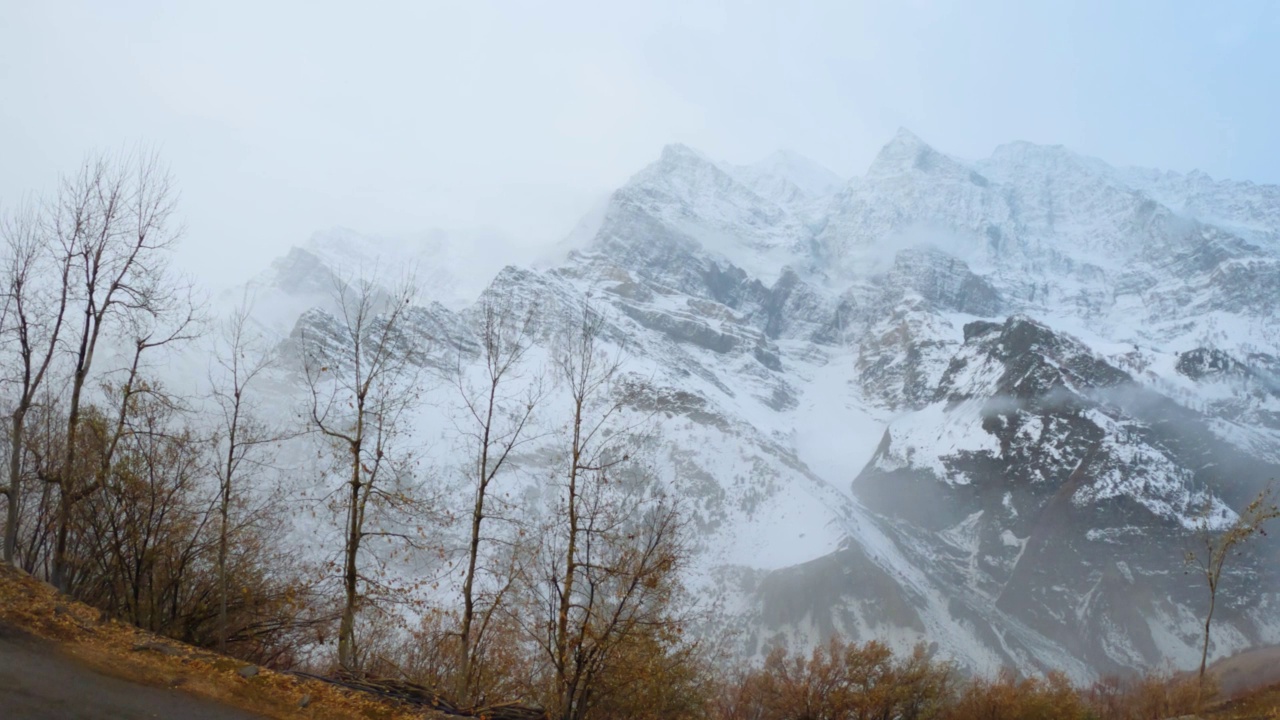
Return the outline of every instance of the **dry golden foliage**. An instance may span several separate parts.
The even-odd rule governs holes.
[[[1020,720],[1026,718],[1038,718],[1042,720],[1084,720],[1094,717],[1083,697],[1063,674],[1051,673],[1044,678],[1017,678],[1011,673],[1003,673],[996,680],[976,680],[967,684],[953,705],[943,717],[949,720]]]
[[[1104,720],[1143,720],[1174,717],[1192,714],[1196,708],[1200,682],[1195,676],[1167,671],[1156,671],[1139,676],[1126,678],[1111,676],[1099,680],[1083,692],[1087,703],[1096,718]]]
[[[909,658],[896,658],[886,645],[874,641],[864,644],[850,643],[834,638],[808,655],[789,655],[779,647],[771,652],[760,670],[741,673],[735,680],[724,685],[712,703],[712,716],[723,720],[868,720],[874,718],[899,718],[903,720],[919,720],[942,717],[951,699],[954,672],[949,664],[930,660],[924,648],[918,647]]]
[[[194,645],[215,646],[219,639],[219,527],[216,521],[217,488],[209,483],[202,460],[208,447],[157,387],[139,379],[120,419],[124,431],[116,434],[108,417],[93,404],[83,407],[76,455],[96,477],[97,488],[66,511],[65,580],[72,596],[114,617]],[[228,651],[252,662],[276,665],[289,664],[298,644],[312,640],[316,628],[331,622],[324,612],[328,602],[315,596],[304,568],[272,540],[284,518],[277,508],[238,501],[229,516],[227,553],[221,558],[234,581],[227,602]],[[28,571],[48,574],[59,508],[48,499],[49,486],[29,485],[18,557]],[[61,414],[42,408],[33,417],[51,415],[53,428],[61,424]],[[56,449],[56,437],[46,444]]]
[[[762,667],[738,671],[720,682],[708,700],[706,716],[718,720],[928,720],[1159,720],[1191,714],[1197,705],[1198,679],[1194,674],[1160,672],[1128,678],[1107,678],[1087,687],[1076,687],[1060,672],[1029,678],[1006,672],[994,678],[961,679],[949,663],[933,660],[920,646],[908,657],[897,657],[882,643],[857,644],[835,639],[807,654],[789,654],[778,648],[769,654]],[[1241,707],[1256,713],[1260,701],[1219,704],[1205,718],[1269,718],[1266,714],[1241,715]],[[1270,697],[1280,699],[1280,685]]]

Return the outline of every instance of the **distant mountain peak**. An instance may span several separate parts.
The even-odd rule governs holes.
[[[770,165],[782,163],[799,163],[818,164],[814,160],[802,154],[787,148],[781,148],[776,150],[757,163],[759,165]]]
[[[1006,172],[997,174],[1008,174],[1008,170],[1022,170],[1034,166],[1046,171],[1059,172],[1067,171],[1080,172],[1102,179],[1112,179],[1115,174],[1114,168],[1099,159],[1078,153],[1061,144],[1039,144],[1027,141],[1015,141],[997,146],[988,160],[978,163],[985,167],[1004,167]]]
[[[673,182],[680,185],[699,184],[709,181],[715,184],[733,182],[722,167],[701,152],[687,145],[679,143],[672,143],[663,147],[659,157],[633,176],[624,187],[669,185]]]
[[[916,134],[905,126],[899,126],[893,138],[891,139],[890,144],[896,143],[928,147],[928,145]]]
[[[664,146],[659,159],[660,163],[706,163],[710,162],[702,153],[691,147],[682,143],[671,143]]]
[[[333,277],[331,269],[325,267],[323,260],[310,250],[293,245],[285,255],[274,260],[268,269],[257,278],[256,283],[261,285],[277,287],[287,292],[295,293],[312,292],[317,293],[332,289]]]
[[[945,166],[960,166],[957,162],[939,152],[905,127],[901,127],[894,136],[878,153],[867,172],[867,178],[878,178],[912,172],[930,172]]]
[[[807,196],[816,197],[831,194],[845,184],[845,179],[819,162],[792,150],[780,149],[753,164],[738,169],[742,174],[750,175],[753,183],[759,185],[762,178],[771,178],[789,183],[799,189]]]

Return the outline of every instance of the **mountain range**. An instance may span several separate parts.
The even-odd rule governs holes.
[[[605,338],[625,357],[626,381],[615,389],[626,414],[644,422],[647,455],[683,497],[695,536],[696,559],[687,584],[736,652],[751,658],[779,641],[803,648],[834,634],[908,649],[918,642],[976,672],[1061,670],[1078,679],[1165,663],[1188,667],[1198,661],[1207,591],[1182,560],[1203,528],[1223,528],[1280,468],[1280,187],[1108,165],[1057,146],[1011,143],[976,162],[953,158],[903,129],[882,149],[864,175],[848,179],[786,151],[746,167],[719,162],[683,145],[671,145],[581,222],[549,261],[506,265],[481,288],[456,281],[473,255],[497,266],[493,251],[450,249],[448,239],[388,241],[344,230],[325,231],[280,257],[250,283],[258,326],[281,342],[335,322],[325,297],[335,278],[356,268],[418,266],[425,297],[411,316],[428,365],[446,367],[475,361],[478,306],[486,300],[537,310],[534,358],[549,356],[551,339],[589,307],[605,318]],[[1280,640],[1280,551],[1264,539],[1231,565],[1223,583],[1210,657]],[[446,387],[414,419],[421,437],[435,439],[433,463],[450,464]]]

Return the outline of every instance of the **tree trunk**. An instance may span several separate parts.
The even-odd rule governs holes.
[[[219,652],[226,654],[227,628],[227,597],[228,593],[226,565],[228,549],[229,506],[237,436],[239,413],[239,393],[228,434],[228,450],[221,492],[219,543],[217,565],[217,579],[219,591],[218,626],[218,634]]]
[[[219,652],[226,654],[227,630],[227,597],[228,593],[226,563],[228,548],[228,503],[229,483],[223,483],[220,513],[220,532],[217,565],[217,579],[219,590],[218,629],[218,642]]]
[[[489,482],[489,448],[497,386],[495,381],[490,384],[486,418],[481,439],[480,455],[477,471],[477,492],[473,511],[468,558],[468,565],[463,588],[464,608],[460,632],[461,671],[460,696],[463,700],[469,699],[472,676],[472,665],[471,630],[475,611],[474,584],[487,486]]]
[[[1201,709],[1203,700],[1204,688],[1207,663],[1207,655],[1210,639],[1210,629],[1212,616],[1215,608],[1216,594],[1216,588],[1211,586],[1211,600],[1209,610],[1207,614],[1204,629],[1204,640],[1202,650],[1202,656],[1199,668],[1198,684],[1197,689],[1196,705],[1197,712]]]
[[[68,593],[70,589],[66,556],[72,496],[70,482],[75,472],[74,464],[82,388],[88,373],[88,368],[93,356],[93,344],[96,340],[98,326],[90,324],[93,318],[90,309],[86,307],[84,329],[78,357],[77,369],[74,375],[67,422],[66,449],[62,466],[58,471],[57,484],[59,490],[55,549],[50,581],[59,592]],[[91,326],[94,334],[89,336]]]
[[[580,398],[575,401],[575,412],[567,509],[569,528],[566,555],[566,564],[564,582],[558,613],[556,648],[557,672],[565,704],[564,711],[568,710],[572,702],[569,691],[567,674],[569,614],[572,602],[572,594],[575,582],[578,526],[577,505],[577,482],[582,460],[581,426],[584,401]]]
[[[66,566],[67,547],[68,543],[70,510],[65,481],[59,484],[63,487],[59,494],[55,547],[51,577],[51,583],[60,593],[70,593],[70,580]]]
[[[471,629],[475,612],[474,591],[474,579],[476,571],[481,524],[483,516],[485,493],[485,484],[483,478],[478,488],[473,514],[468,559],[468,565],[463,587],[464,605],[460,634],[461,674],[459,689],[461,699],[465,701],[470,691],[472,654],[471,649]]]
[[[14,412],[12,417],[11,452],[9,460],[9,480],[7,488],[7,503],[5,531],[3,541],[3,561],[7,564],[16,565],[15,558],[17,540],[21,494],[21,458],[26,408],[20,406]]]
[[[345,601],[340,623],[338,653],[340,666],[347,670],[355,670],[355,660],[354,623],[358,600],[358,587],[357,558],[361,537],[359,510],[361,482],[360,475],[359,444],[353,444],[352,448],[353,464],[352,477],[350,481],[351,492],[350,499],[348,534],[344,565],[344,583]]]

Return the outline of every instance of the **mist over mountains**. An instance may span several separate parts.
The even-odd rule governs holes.
[[[712,619],[707,626],[748,657],[781,640],[802,648],[834,634],[907,648],[919,642],[975,671],[1060,669],[1081,680],[1115,670],[1197,661],[1205,590],[1183,571],[1183,554],[1199,522],[1222,525],[1280,469],[1280,188],[1151,170],[1117,168],[1059,147],[1012,143],[975,162],[953,158],[903,129],[885,145],[865,174],[845,181],[809,159],[781,152],[751,166],[730,166],[674,144],[592,212],[560,246],[508,259],[491,238],[436,237],[420,242],[370,238],[348,230],[325,231],[264,266],[259,276],[218,303],[253,297],[255,323],[277,343],[324,332],[334,320],[327,298],[337,277],[416,266],[423,293],[410,318],[424,368],[445,373],[476,361],[477,308],[486,299],[537,311],[533,358],[549,356],[551,339],[589,307],[604,317],[606,340],[624,354],[627,381],[615,389],[624,413],[645,428],[636,441],[690,509],[698,553],[688,583]],[[1278,548],[1263,541],[1231,570],[1210,656],[1280,640]],[[435,467],[451,468],[449,388],[428,389],[413,426]],[[554,463],[530,452],[526,472],[510,492],[534,494]],[[274,386],[281,416],[289,414],[299,378],[282,371]],[[311,543],[305,524],[285,542]]]

